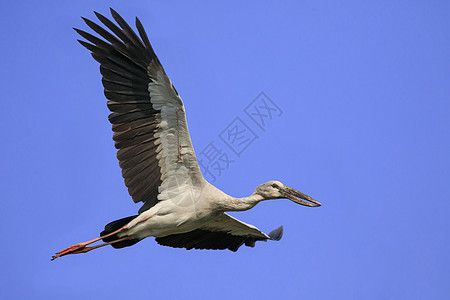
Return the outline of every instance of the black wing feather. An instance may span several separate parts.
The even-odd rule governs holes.
[[[169,235],[169,236],[155,238],[156,242],[161,245],[177,248],[186,248],[187,250],[194,249],[214,249],[219,250],[228,249],[234,252],[238,250],[243,244],[250,247],[254,246],[256,241],[265,241],[268,239],[252,236],[243,236],[233,235],[225,232],[204,230],[205,229],[198,229],[185,233]]]
[[[84,22],[102,38],[99,38],[82,30],[76,29],[74,30],[89,42],[81,41],[78,42],[90,51],[94,59],[100,63],[100,71],[103,77],[102,82],[105,89],[105,95],[108,100],[108,107],[111,112],[109,119],[113,126],[115,145],[119,150],[117,155],[122,171],[123,176],[129,192],[135,202],[141,201],[145,203],[143,208],[148,209],[157,202],[158,188],[161,184],[161,171],[156,158],[158,147],[158,142],[155,133],[159,125],[160,111],[153,108],[148,90],[148,86],[152,79],[147,70],[149,66],[163,70],[152,48],[140,21],[136,19],[136,25],[141,38],[137,35],[118,13],[111,9],[111,14],[119,26],[97,12],[95,14],[105,28],[88,19],[83,18]]]

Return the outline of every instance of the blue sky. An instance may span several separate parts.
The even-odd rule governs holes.
[[[0,298],[5,299],[73,299],[86,298],[247,299],[446,299],[450,293],[449,229],[450,111],[450,43],[449,4],[444,1],[380,1],[364,4],[360,1],[229,1],[225,3],[166,1],[53,1],[2,2],[2,72],[2,165],[0,197],[2,201],[1,235],[3,239]],[[184,101],[192,139],[197,154],[212,142],[235,161],[216,178],[215,185],[232,196],[248,196],[262,181],[279,180],[319,200],[324,206],[313,210],[285,200],[263,202],[249,211],[232,214],[266,232],[284,224],[285,234],[280,242],[257,243],[255,248],[242,247],[238,252],[185,250],[158,246],[151,237],[132,247],[119,250],[107,247],[82,255],[72,255],[50,263],[51,254],[70,245],[96,237],[107,222],[137,213],[138,208],[127,194],[116,158],[98,65],[76,41],[77,35],[71,28],[88,29],[79,16],[94,19],[93,10],[109,16],[108,7],[113,7],[131,24],[139,16],[164,67]],[[238,157],[221,141],[220,134],[237,118],[249,126],[257,137]],[[262,91],[283,111],[261,129],[246,115],[245,110]]]

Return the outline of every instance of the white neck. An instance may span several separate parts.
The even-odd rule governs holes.
[[[229,196],[218,203],[219,209],[223,211],[244,211],[252,208],[257,204],[264,199],[261,195],[257,194],[253,194],[249,196],[241,198],[236,198]]]

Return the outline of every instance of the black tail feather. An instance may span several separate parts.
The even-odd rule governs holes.
[[[106,225],[104,230],[100,233],[100,236],[102,236],[115,231],[119,229],[124,226],[132,220],[138,216],[131,216],[116,220],[111,222]],[[130,238],[130,239],[115,243],[111,244],[111,246],[117,249],[120,248],[131,246],[135,244],[140,241],[140,239],[134,238]],[[118,239],[119,237],[115,234],[113,235],[103,239],[102,238],[103,242],[110,242]]]

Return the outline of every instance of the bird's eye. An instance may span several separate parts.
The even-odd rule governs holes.
[[[273,183],[275,184],[272,184],[272,186],[273,188],[277,188],[278,187],[277,184]]]

